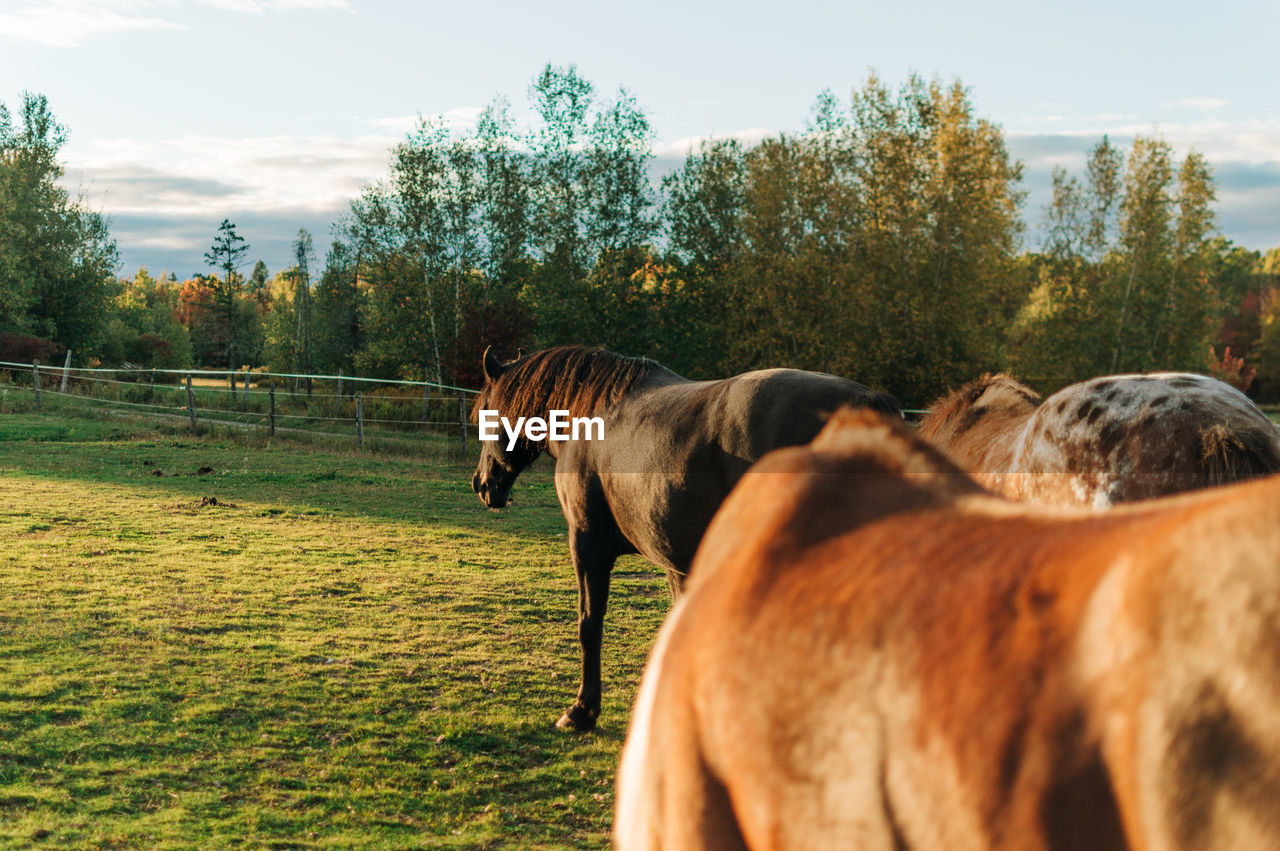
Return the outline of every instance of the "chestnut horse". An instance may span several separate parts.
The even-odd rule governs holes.
[[[513,481],[543,450],[555,458],[555,486],[568,527],[568,543],[578,582],[582,682],[576,699],[556,725],[587,731],[595,726],[601,704],[600,649],[611,571],[618,556],[635,552],[665,568],[673,596],[677,596],[706,526],[729,491],[753,462],[775,448],[806,443],[817,434],[828,416],[842,406],[869,406],[892,415],[900,412],[896,399],[849,380],[825,374],[785,369],[758,371],[716,381],[689,381],[648,359],[624,357],[598,348],[566,346],[522,356],[502,364],[489,349],[484,356],[486,382],[472,413],[491,408],[513,422],[520,416],[547,418],[550,410],[566,410],[573,417],[602,416],[605,439],[558,441],[522,439],[509,451],[504,440],[484,442],[471,486],[490,508],[505,507]]]
[[[935,449],[903,428],[864,411],[838,414],[810,446],[773,452],[746,475],[707,530],[686,594],[664,624],[642,680],[620,766],[614,836],[619,849],[1123,849],[1280,848],[1280,477],[1095,512],[1022,505],[988,494]]]
[[[1068,386],[1042,401],[1034,391],[1007,375],[986,375],[932,405],[918,430],[985,486],[1011,497],[1040,503],[1099,507],[1242,480],[1280,471],[1280,433],[1252,400],[1221,381],[1193,374],[1168,373],[1102,377]]]

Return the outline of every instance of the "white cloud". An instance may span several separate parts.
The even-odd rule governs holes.
[[[368,120],[377,131],[354,139],[331,136],[280,136],[249,138],[194,136],[166,139],[107,139],[82,142],[73,139],[65,150],[68,184],[82,185],[91,204],[109,213],[146,214],[182,214],[231,208],[263,211],[344,207],[365,186],[387,176],[390,150],[417,121],[417,116]],[[1006,134],[1014,154],[1032,168],[1046,168],[1056,164],[1082,169],[1089,148],[1105,134],[1125,148],[1135,135],[1157,135],[1170,143],[1179,157],[1194,148],[1214,163],[1280,164],[1280,118],[1235,123],[1211,122],[1158,125],[1099,122],[1095,126],[1038,133],[1010,132]],[[679,161],[705,141],[732,138],[750,146],[774,132],[749,127],[735,132],[659,141],[653,150],[656,157]],[[444,114],[459,123],[473,121],[478,109],[464,106]]]
[[[421,118],[426,118],[429,122],[441,118],[450,130],[464,132],[475,128],[483,107],[468,106],[455,108],[439,114],[431,115],[416,114],[412,115],[376,118],[365,121],[367,125],[381,130],[404,134],[412,132],[416,129]]]
[[[347,11],[351,10],[348,0],[192,0],[194,2],[227,11],[260,14],[270,11],[290,11],[314,9],[338,9]]]
[[[365,186],[387,176],[390,149],[403,138],[395,122],[412,127],[415,116],[367,122],[379,130],[363,137],[279,136],[243,139],[195,136],[167,139],[113,139],[83,142],[73,139],[64,151],[69,187],[82,187],[89,206],[107,213],[125,256],[125,269],[144,263],[185,273],[201,269],[200,258],[217,221],[229,216],[251,234],[255,253],[277,269],[290,263],[290,241],[301,224],[322,235]],[[1031,193],[1026,209],[1033,233],[1046,200],[1049,167],[1059,163],[1078,173],[1083,169],[1088,150],[1105,132],[1116,144],[1127,148],[1134,135],[1160,135],[1172,145],[1179,157],[1192,147],[1208,156],[1219,178],[1219,212],[1224,234],[1246,246],[1263,247],[1280,242],[1275,222],[1280,203],[1280,118],[1237,123],[1207,122],[1155,126],[1123,121],[1039,133],[1007,132],[1011,153],[1029,166],[1025,186]],[[737,132],[659,141],[654,150],[659,168],[675,168],[704,140],[734,138],[749,146],[776,132],[751,127]],[[469,107],[448,112],[462,119],[475,112]]]
[[[417,115],[366,120],[375,131],[358,137],[321,136],[282,136],[235,138],[191,135],[173,138],[124,138],[71,141],[64,150],[67,185],[82,187],[90,203],[108,213],[162,215],[208,212],[233,208],[267,213],[278,210],[324,210],[345,207],[366,186],[388,175],[390,152],[418,122]],[[467,106],[448,110],[440,116],[454,129],[473,129],[482,108]]]
[[[158,30],[179,28],[179,24],[141,12],[143,8],[155,4],[136,2],[88,2],[84,0],[55,0],[48,2],[29,5],[13,11],[0,13],[0,33],[9,40],[33,42],[53,47],[74,47],[101,36],[140,30]]]
[[[354,11],[347,0],[268,0],[264,5],[270,11],[287,11],[317,9],[335,9],[350,12]]]
[[[150,236],[146,235],[135,235],[130,240],[130,247],[137,250],[193,251],[198,248],[201,244],[191,239],[173,235]]]
[[[251,0],[195,0],[201,5],[207,6],[224,11],[255,14],[261,14],[265,11],[261,3]]]
[[[412,115],[370,119],[366,121],[367,125],[378,129],[402,134],[410,132],[416,127],[420,116],[416,114]]]
[[[690,136],[664,142],[660,140],[654,145],[654,154],[658,157],[675,157],[684,158],[704,143],[715,141],[734,139],[748,147],[758,143],[768,137],[777,135],[777,131],[755,128],[748,128],[742,130],[699,136]]]
[[[480,107],[469,106],[456,108],[446,111],[442,116],[451,127],[458,129],[471,129],[475,127],[484,108]]]
[[[1231,101],[1224,99],[1212,98],[1187,97],[1172,102],[1169,106],[1195,109],[1205,111],[1209,111],[1218,109],[1228,105]]]
[[[1280,162],[1280,118],[1261,118],[1238,122],[1214,121],[1151,124],[1129,122],[1113,123],[1101,121],[1093,126],[1040,132],[1014,131],[1006,134],[1010,140],[1056,137],[1079,139],[1082,152],[1105,134],[1115,142],[1125,145],[1135,136],[1153,136],[1164,139],[1181,155],[1193,149],[1213,161],[1235,161],[1251,163]],[[1083,162],[1083,152],[1078,162]]]
[[[329,209],[343,206],[357,195],[362,187],[386,175],[389,150],[399,139],[381,134],[349,139],[319,136],[302,137],[220,138],[194,135],[175,139],[109,139],[68,146],[66,153],[67,182],[82,185],[91,204],[110,214],[216,214],[219,210],[244,209],[265,212],[286,209]]]
[[[11,11],[0,12],[0,38],[11,41],[27,41],[58,48],[76,47],[105,36],[135,31],[182,29],[186,26],[181,20],[184,6],[203,5],[234,12],[260,14],[268,12],[310,9],[333,9],[351,11],[349,0],[43,0],[39,2],[29,2]]]

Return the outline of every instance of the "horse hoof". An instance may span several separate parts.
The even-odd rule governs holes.
[[[579,732],[588,732],[594,729],[599,712],[589,710],[579,704],[575,704],[565,711],[555,725],[559,729],[573,730]]]

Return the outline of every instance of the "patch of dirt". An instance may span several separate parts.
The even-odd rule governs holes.
[[[216,510],[227,509],[238,509],[239,505],[224,501],[212,496],[207,496],[190,501],[162,504],[156,506],[170,513],[189,516],[198,516],[210,509]]]
[[[214,472],[212,467],[206,465],[201,467],[196,470],[197,475],[206,475]]]

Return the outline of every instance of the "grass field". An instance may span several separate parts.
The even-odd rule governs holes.
[[[548,467],[527,472],[506,512],[489,512],[469,490],[470,464],[461,459],[393,457],[225,437],[193,438],[115,419],[3,412],[0,425],[0,844],[11,847],[598,847],[606,843],[613,801],[613,776],[636,680],[668,601],[658,570],[634,558],[619,563],[606,627],[605,706],[598,732],[566,735],[551,726],[578,686],[575,587]]]

